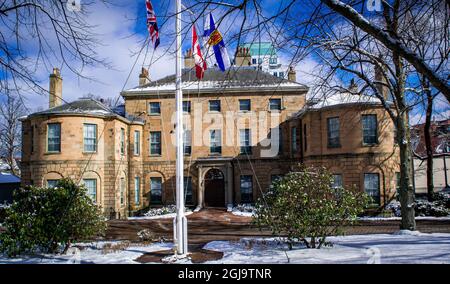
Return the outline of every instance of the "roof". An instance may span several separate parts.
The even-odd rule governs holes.
[[[249,48],[250,50],[250,55],[255,56],[269,56],[273,57],[277,55],[274,47],[272,43],[268,42],[260,42],[258,43],[245,43],[241,45],[240,46],[240,47]]]
[[[382,105],[378,98],[371,96],[360,94],[355,94],[344,92],[346,93],[336,93],[332,95],[326,96],[322,96],[321,98],[313,97],[308,99],[304,107],[295,114],[293,118],[301,116],[310,111],[318,111],[324,109],[347,106],[350,105]]]
[[[0,172],[0,184],[9,183],[19,183],[21,182],[20,178],[12,174],[3,172]]]
[[[191,92],[217,93],[218,89],[222,89],[228,92],[236,91],[241,92],[259,90],[284,91],[282,90],[303,91],[308,90],[308,87],[299,83],[274,76],[271,74],[258,70],[253,67],[232,67],[224,72],[216,68],[207,69],[202,80],[197,80],[194,69],[183,69],[182,74],[182,88],[184,91]],[[124,96],[142,93],[174,94],[175,90],[175,75],[171,75],[158,80],[153,81],[143,86],[136,87],[122,92]]]
[[[42,111],[31,114],[27,117],[31,117],[43,115],[66,115],[70,114],[77,115],[90,115],[104,117],[110,117],[135,121],[140,122],[140,119],[130,116],[112,109],[105,105],[103,103],[92,98],[80,98],[80,99],[70,102]]]

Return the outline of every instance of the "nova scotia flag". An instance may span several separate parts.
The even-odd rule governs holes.
[[[212,14],[210,14],[208,19],[205,22],[205,26],[204,31],[203,38],[205,42],[205,46],[207,50],[206,54],[206,58],[209,59],[213,51],[218,67],[223,71],[230,67],[230,62],[226,48],[222,36],[218,30],[215,26],[214,20]]]

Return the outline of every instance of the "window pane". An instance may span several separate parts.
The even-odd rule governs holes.
[[[124,154],[125,150],[125,129],[121,128],[120,137],[120,153],[123,154]]]
[[[87,191],[87,193],[95,203],[96,199],[97,201],[97,180],[95,179],[83,179],[84,186],[86,187]]]
[[[149,105],[149,113],[152,114],[160,114],[160,102],[150,102]]]
[[[192,178],[190,177],[184,177],[184,185],[185,203],[187,204],[191,204],[193,201],[192,182]]]
[[[209,111],[215,111],[219,112],[221,111],[220,104],[220,100],[210,100],[209,103]]]
[[[342,175],[340,174],[334,174],[332,175],[333,179],[332,188],[336,189],[344,187],[343,186]]]
[[[328,143],[328,147],[340,147],[340,127],[339,118],[335,117],[336,118],[328,118],[327,121],[327,127]]]
[[[362,118],[363,139],[363,144],[374,144],[378,143],[377,138],[377,122],[376,115],[363,115]]]
[[[134,153],[135,155],[139,155],[140,153],[140,133],[139,131],[135,131],[134,134]]]
[[[213,153],[221,153],[221,131],[219,130],[210,130],[210,152]]]
[[[97,140],[96,142],[97,136],[97,125],[93,124],[84,124],[84,151],[87,152],[95,152],[97,149]]]
[[[183,101],[183,112],[188,113],[192,112],[191,111],[191,102],[189,101]]]
[[[250,175],[244,175],[240,177],[240,184],[241,202],[244,203],[251,203],[253,199],[253,195],[252,190],[253,189],[252,184],[252,176]]]
[[[281,110],[281,99],[270,99],[269,102],[269,110]]]
[[[375,173],[376,174],[370,173],[366,173],[368,174],[364,174],[364,188],[366,193],[371,197],[373,205],[374,204],[380,204],[380,198],[379,179],[379,175]]]
[[[60,152],[61,134],[61,126],[58,122],[53,124],[48,124],[48,144],[47,142],[48,148],[48,152]]]
[[[152,204],[160,204],[162,201],[162,178],[158,177],[154,177],[150,178],[150,200]]]
[[[191,153],[191,130],[185,130],[183,134],[183,144],[184,154],[186,155],[190,155]]]
[[[251,134],[250,129],[240,129],[240,153],[243,154],[251,154]]]
[[[58,180],[47,180],[47,186],[48,188],[52,188],[56,187],[56,186],[58,182]]]
[[[242,99],[244,100],[239,100],[239,110],[242,111],[250,111],[251,109],[251,103],[250,99]]]
[[[125,201],[124,198],[125,200],[125,178],[121,178],[119,188],[120,186],[120,204],[123,205]]]
[[[159,132],[150,132],[150,154],[155,155],[161,155],[161,132],[157,131]]]
[[[140,179],[139,177],[135,177],[135,203],[136,205],[140,204]]]
[[[291,129],[291,140],[292,146],[291,144],[292,152],[295,153],[297,152],[297,129],[298,128],[294,127],[292,128]]]

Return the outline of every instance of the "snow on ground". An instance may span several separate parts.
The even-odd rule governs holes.
[[[211,261],[207,263],[242,263],[246,264],[261,263],[288,263],[288,258],[290,263],[408,263],[450,263],[450,234],[426,234],[418,232],[400,231],[394,234],[380,234],[331,237],[327,240],[334,242],[334,247],[325,247],[321,249],[307,249],[300,245],[296,245],[293,250],[289,251],[285,243],[273,238],[250,238],[242,239],[238,242],[234,241],[214,241],[207,244],[204,248],[224,252],[224,258],[216,261]],[[138,263],[133,260],[147,252],[168,249],[172,248],[172,243],[156,243],[149,245],[132,244],[111,252],[106,251],[103,247],[107,244],[111,245],[120,244],[120,242],[97,242],[77,245],[85,249],[71,248],[70,254],[64,255],[24,256],[16,258],[9,258],[0,254],[0,263],[94,263]],[[182,263],[190,263],[185,259],[176,261]]]
[[[450,234],[425,234],[417,232],[401,231],[396,234],[380,234],[331,237],[327,240],[334,242],[334,246],[317,249],[309,249],[297,247],[290,251],[285,244],[277,242],[273,239],[263,240],[264,239],[242,240],[238,242],[232,242],[216,241],[208,243],[205,248],[224,252],[224,259],[210,262],[211,263],[289,263],[304,263],[394,263],[450,263]]]
[[[147,252],[170,249],[174,245],[171,243],[155,243],[148,246],[132,244],[124,249],[123,250],[119,249],[116,251],[106,251],[103,247],[108,244],[113,245],[120,245],[119,242],[102,242],[82,243],[70,248],[68,253],[65,255],[55,255],[47,254],[31,256],[24,256],[13,258],[9,258],[4,255],[0,254],[0,264],[83,264],[136,264],[135,259]]]
[[[369,221],[380,221],[397,220],[401,220],[401,217],[385,217],[369,216],[365,216],[363,217],[359,217],[358,220]],[[414,218],[417,220],[430,220],[434,221],[445,220],[450,220],[450,216],[441,217],[427,216],[418,216]]]
[[[176,217],[176,213],[170,213],[168,214],[159,215],[151,216],[147,216],[133,217],[129,217],[126,219],[131,220],[142,220],[159,219],[166,219],[170,218],[172,219]],[[194,212],[185,212],[185,216],[187,216],[193,213]]]

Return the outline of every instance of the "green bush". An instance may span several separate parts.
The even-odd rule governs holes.
[[[368,203],[369,199],[365,193],[352,189],[339,188],[339,189],[332,188],[332,175],[324,168],[319,168],[299,166],[299,170],[288,174],[276,182],[270,191],[257,201],[254,220],[260,228],[269,227],[273,235],[282,235],[286,236],[290,250],[293,243],[297,241],[303,242],[309,248],[321,248],[326,242],[326,236],[343,234],[342,227],[353,223],[358,215],[363,212]]]
[[[99,208],[86,193],[86,187],[77,185],[71,179],[61,179],[55,188],[41,188],[32,186],[18,190],[15,194],[13,204],[6,211],[6,217],[4,223],[5,231],[0,236],[0,251],[12,256],[24,253],[42,252],[47,253],[58,253],[62,247],[66,251],[72,242],[89,239],[103,234],[106,227],[106,221]]]

